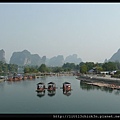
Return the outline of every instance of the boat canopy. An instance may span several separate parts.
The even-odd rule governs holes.
[[[38,86],[45,86],[45,84],[41,82],[36,85]]]
[[[43,85],[45,84],[41,82],[36,85]]]
[[[66,85],[70,85],[72,83],[66,82],[62,83],[65,85],[66,83]]]
[[[56,84],[53,82],[49,82],[48,85],[52,84]]]
[[[49,86],[55,87],[57,85],[53,82],[49,82],[48,85]]]

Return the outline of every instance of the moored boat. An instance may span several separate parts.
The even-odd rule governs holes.
[[[37,90],[35,91],[40,92],[45,91],[45,84],[41,82],[37,84]]]
[[[56,84],[53,82],[49,82],[48,85],[48,89],[47,87],[48,91],[55,91],[56,89]]]
[[[13,80],[13,76],[11,75],[9,75],[7,79],[7,81],[12,81]]]
[[[64,91],[70,91],[71,89],[71,83],[67,82],[65,82],[64,81],[63,86]]]
[[[0,76],[0,82],[5,81],[5,77],[4,76]]]

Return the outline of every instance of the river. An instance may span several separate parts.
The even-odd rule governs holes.
[[[95,86],[87,85],[81,82],[80,80],[76,79],[76,76],[53,76],[49,77],[43,77],[37,78],[33,80],[24,80],[13,82],[8,81],[2,82],[0,82],[0,113],[3,114],[53,114],[55,113],[60,114],[67,114],[65,113],[72,114],[80,114],[84,113],[86,114],[90,113],[94,114],[103,113],[113,113],[117,114],[120,113],[120,90],[114,90],[103,88],[102,88]],[[46,89],[44,96],[40,96],[36,91],[37,85],[37,83],[42,82],[44,82],[46,86],[50,81],[54,82],[58,88],[56,90],[55,94],[52,96],[48,95],[48,91]],[[62,85],[64,82],[70,82],[72,88],[71,92],[68,96],[64,94],[63,95],[63,90],[61,89]]]

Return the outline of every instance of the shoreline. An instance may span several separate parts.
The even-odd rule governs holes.
[[[80,76],[75,79],[77,79],[87,84],[96,86],[100,87],[104,87],[114,89],[120,90],[120,79],[118,78],[111,78],[110,76],[102,77],[95,75],[96,76],[92,75],[93,76],[89,75],[83,75],[85,76]]]

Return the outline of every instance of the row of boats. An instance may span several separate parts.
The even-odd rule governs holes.
[[[49,82],[47,88],[45,87],[45,83],[41,82],[37,84],[37,86],[36,93],[37,91],[37,96],[41,97],[45,95],[45,90],[49,91],[48,92],[49,97],[50,96],[54,96],[56,92],[56,89],[58,89],[58,87],[55,86],[57,85],[53,82]],[[59,88],[61,89],[63,89],[63,94],[68,96],[71,95],[71,89],[72,91],[71,87],[71,83],[68,82],[64,82],[62,87]]]
[[[15,75],[11,75],[5,76],[0,76],[0,80],[3,81],[1,80],[8,81],[16,81],[30,79],[35,79],[37,77],[34,75],[24,75],[19,74]]]
[[[47,89],[45,86],[45,83],[41,82],[40,81],[37,85],[37,90],[35,91],[40,92],[41,92],[45,90],[46,88],[48,91],[55,91],[58,87],[55,86],[57,85],[53,82],[49,82],[48,85]],[[71,83],[67,82],[64,82],[62,87],[59,88],[66,90],[64,91],[70,91],[71,89]]]

